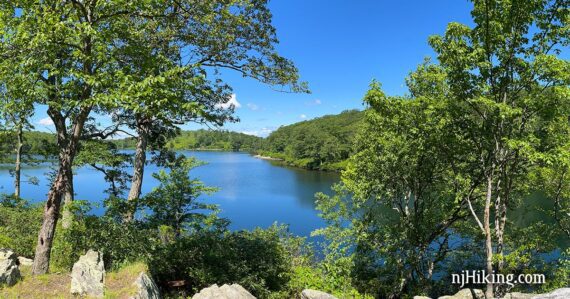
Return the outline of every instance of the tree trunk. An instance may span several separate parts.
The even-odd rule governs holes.
[[[35,275],[46,274],[49,270],[49,265],[52,246],[59,214],[59,211],[61,203],[62,195],[65,189],[66,181],[66,177],[62,170],[61,166],[60,169],[48,194],[48,198],[44,210],[44,220],[39,235],[32,269],[32,273]]]
[[[490,210],[492,195],[492,188],[493,178],[491,174],[487,179],[487,191],[485,204],[484,217],[484,227],[486,242],[485,241],[486,255],[486,274],[489,275],[493,274],[493,265],[492,263],[493,255],[492,238],[490,224]],[[486,288],[486,293],[485,291],[486,298],[494,298],[493,283],[488,281]]]
[[[17,128],[17,135],[16,156],[15,169],[14,192],[14,196],[18,198],[21,196],[21,160],[23,144],[23,128],[20,124]]]
[[[496,228],[497,247],[496,254],[501,257],[498,262],[497,268],[500,273],[503,270],[504,266],[503,251],[504,253],[504,233],[507,216],[506,197],[500,204],[498,208],[496,208]]]
[[[71,210],[70,210],[74,199],[73,176],[73,171],[71,167],[66,170],[66,174],[67,178],[65,191],[64,196],[64,208],[62,218],[62,228],[66,229],[70,228],[73,221],[73,214]]]
[[[146,162],[146,153],[150,128],[150,121],[146,119],[137,118],[137,141],[135,153],[135,158],[133,168],[133,173],[131,183],[131,188],[130,188],[127,200],[129,204],[129,210],[124,218],[125,223],[133,220],[137,209],[138,201],[140,197],[144,174],[144,169]]]
[[[32,275],[39,275],[47,273],[49,270],[50,256],[57,223],[60,212],[61,202],[64,195],[69,185],[72,181],[72,175],[71,171],[77,148],[83,129],[86,120],[92,108],[93,107],[83,107],[73,123],[71,134],[68,135],[65,119],[59,112],[49,108],[48,113],[54,122],[57,131],[58,145],[60,149],[59,156],[59,169],[50,189],[44,210],[44,214],[42,226],[39,233],[32,270]]]

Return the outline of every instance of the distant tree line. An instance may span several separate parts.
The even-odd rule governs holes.
[[[173,150],[212,150],[235,151],[239,151],[256,152],[263,147],[263,138],[236,132],[221,130],[209,130],[201,129],[193,131],[182,131],[176,136],[170,139],[166,143],[166,147]],[[136,145],[136,141],[133,137],[111,141],[120,149],[133,149]]]
[[[266,138],[225,130],[210,130],[202,129],[190,131],[181,131],[175,132],[162,141],[164,148],[172,150],[204,150],[241,151],[263,155],[281,159],[287,164],[308,169],[333,170],[343,169],[352,150],[351,145],[355,135],[364,118],[364,111],[348,110],[336,115],[329,115],[281,127],[272,133]],[[56,143],[55,135],[51,133],[32,131],[24,131],[24,137],[26,141],[23,153],[39,157],[48,157],[55,155]],[[118,150],[133,149],[137,148],[137,138],[133,137],[109,140]],[[11,153],[15,151],[12,137],[7,137],[2,140],[3,153]],[[10,155],[5,155],[2,159],[13,160]]]
[[[41,160],[52,158],[56,152],[56,139],[55,135],[47,132],[29,131],[24,131],[22,134],[22,140],[26,141],[22,143],[22,147],[21,152],[23,157],[22,162],[35,162]],[[1,152],[0,161],[4,163],[10,163],[14,162],[18,143],[14,143],[14,135],[18,133],[12,131],[2,131],[0,138],[0,146]]]

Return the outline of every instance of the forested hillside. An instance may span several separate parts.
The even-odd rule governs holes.
[[[166,147],[175,150],[212,150],[235,151],[241,151],[254,152],[260,149],[263,143],[263,139],[259,137],[236,132],[226,131],[200,129],[195,131],[183,131],[178,135],[167,142]],[[136,139],[132,138],[113,140],[119,149],[134,149],[136,144]]]
[[[270,135],[266,141],[264,155],[282,159],[287,163],[296,166],[311,169],[332,170],[336,170],[344,168],[345,160],[350,156],[352,140],[362,122],[364,115],[363,111],[353,110],[349,110],[337,115],[330,115],[281,127]]]
[[[36,156],[42,156],[46,158],[55,154],[56,143],[56,139],[54,134],[44,132],[32,131],[23,131],[23,143],[22,154],[25,155],[34,156],[40,158]],[[0,146],[2,155],[0,158],[2,162],[13,161],[16,148],[16,144],[14,140],[13,132],[3,132],[0,138]]]

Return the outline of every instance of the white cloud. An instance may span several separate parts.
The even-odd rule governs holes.
[[[308,117],[304,114],[300,114],[302,115],[298,116],[302,119],[306,119]]]
[[[270,133],[274,131],[274,129],[266,127],[260,129],[258,130],[244,131],[240,132],[244,134],[251,135],[261,137],[267,137]]]
[[[237,100],[236,94],[232,94],[228,102],[215,105],[216,108],[228,109],[232,107],[232,106],[236,109],[240,108],[241,106],[241,102],[240,104]]]
[[[255,104],[251,103],[247,103],[247,107],[253,111],[255,111],[259,109],[259,106]]]
[[[37,121],[37,124],[45,126],[50,126],[54,125],[54,124],[51,118],[47,117],[45,118],[43,118]]]
[[[322,104],[321,100],[319,99],[317,99],[314,101],[315,105],[319,105]]]

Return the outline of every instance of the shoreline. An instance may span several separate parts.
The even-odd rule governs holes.
[[[264,156],[257,154],[258,155],[253,155],[254,158],[263,159],[261,160],[277,161],[285,161],[282,159],[276,158],[268,156]]]

